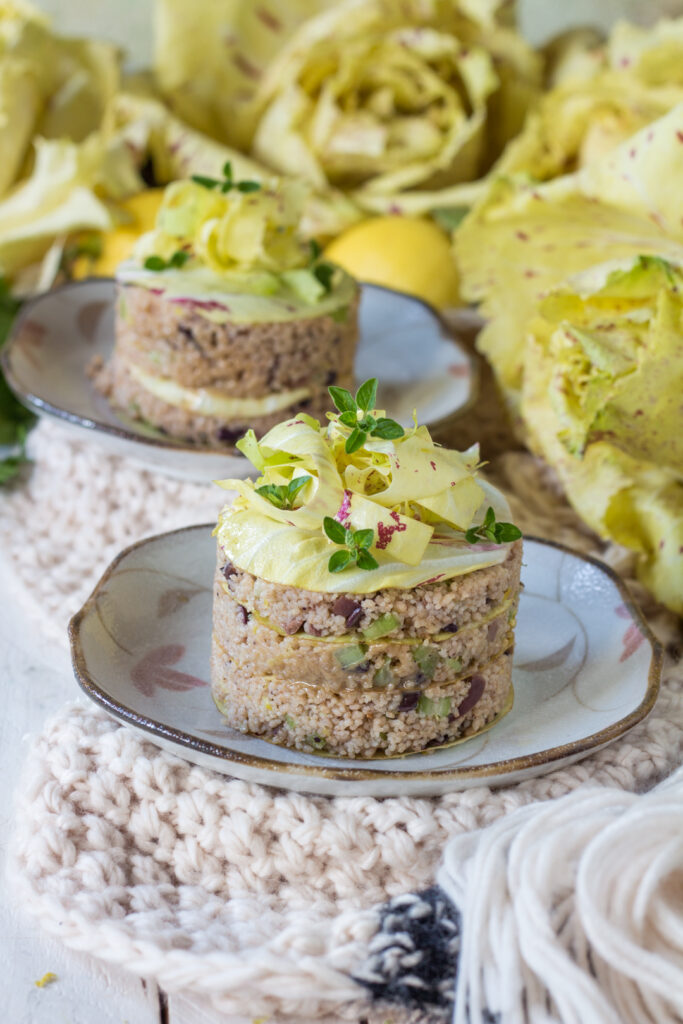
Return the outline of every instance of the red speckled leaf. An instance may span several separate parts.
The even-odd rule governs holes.
[[[574,646],[576,639],[575,635],[561,648],[542,658],[517,666],[521,670],[533,672],[547,671],[558,667],[564,664],[568,658]]]
[[[131,670],[131,680],[140,693],[148,697],[153,696],[156,687],[172,691],[184,691],[197,687],[207,687],[207,682],[189,674],[177,671],[167,666],[177,663],[182,657],[185,652],[185,646],[178,644],[170,644],[156,648],[146,654]]]

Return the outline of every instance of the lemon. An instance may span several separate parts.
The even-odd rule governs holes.
[[[120,208],[127,217],[127,222],[102,235],[102,252],[94,261],[82,256],[76,261],[72,272],[74,277],[78,279],[90,276],[106,277],[113,276],[119,263],[128,258],[135,243],[140,235],[154,228],[156,216],[164,194],[164,188],[148,189],[129,198],[120,203]]]
[[[460,304],[457,272],[448,236],[431,220],[406,216],[380,216],[355,224],[331,242],[325,250],[325,256],[345,269],[359,280],[382,285],[417,296],[436,307],[454,306]]]

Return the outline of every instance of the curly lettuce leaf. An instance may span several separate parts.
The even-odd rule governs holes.
[[[550,463],[557,472],[569,501],[586,523],[602,537],[619,543],[637,553],[637,575],[659,600],[678,613],[683,613],[683,480],[678,472],[632,456],[609,441],[599,440],[589,443],[581,455],[571,454],[561,440],[561,424],[549,395],[552,389],[554,360],[534,343],[529,346],[524,384],[523,411],[528,428],[530,446]]]
[[[680,402],[683,389],[683,271],[659,257],[642,257],[620,268],[611,264],[591,268],[550,293],[540,306],[540,318],[533,323],[535,336],[555,365],[548,397],[558,418],[558,437],[571,453],[581,455],[591,441],[606,439],[632,456],[683,472],[683,441]]]
[[[333,4],[337,0],[289,0],[286,4],[272,5],[246,4],[238,0],[196,0],[191,5],[185,0],[160,0],[157,4],[154,65],[156,77],[164,97],[187,124],[238,149],[248,148],[255,126],[254,95],[263,71],[302,22]]]
[[[438,180],[439,186],[474,177],[481,157],[487,98],[499,84],[488,52],[470,43],[466,45],[448,31],[440,31],[438,14],[431,21],[397,4],[372,3],[363,5],[343,3],[303,25],[265,74],[257,98],[263,110],[254,139],[255,152],[282,172],[302,175],[319,189],[332,185],[361,188],[355,195],[357,202],[364,193],[384,195]]]

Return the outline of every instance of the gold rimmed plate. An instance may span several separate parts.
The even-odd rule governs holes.
[[[107,361],[114,346],[114,281],[107,279],[95,279],[64,285],[29,302],[18,318],[0,358],[9,385],[20,400],[38,414],[50,417],[117,454],[124,455],[172,476],[204,482],[211,479],[246,476],[253,469],[245,457],[230,449],[221,451],[178,441],[148,425],[114,411],[92,386],[87,370],[95,357]],[[359,319],[359,339],[355,367],[357,379],[381,378],[377,404],[405,426],[411,426],[414,407],[420,407],[421,422],[433,428],[468,409],[475,398],[477,383],[476,368],[466,350],[434,310],[416,298],[373,285],[362,285]]]
[[[662,652],[618,577],[602,563],[549,542],[526,538],[513,674],[515,701],[511,711],[490,729],[459,744],[402,757],[363,761],[299,753],[228,728],[213,704],[209,683],[212,584],[216,543],[207,524],[152,537],[127,549],[113,562],[69,627],[75,676],[85,693],[99,705],[153,742],[186,759],[247,781],[305,792],[333,795],[437,795],[478,785],[506,785],[565,766],[618,739],[651,711],[658,691]]]

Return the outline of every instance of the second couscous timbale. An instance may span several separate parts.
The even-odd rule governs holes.
[[[322,260],[317,245],[302,238],[300,220],[307,188],[295,181],[233,181],[228,163],[222,181],[201,176],[169,185],[165,193],[154,229],[138,241],[132,258],[119,266],[116,277],[116,345],[109,364],[93,366],[94,381],[114,407],[183,441],[216,447],[232,447],[250,426],[259,434],[300,410],[322,418],[328,405],[328,385],[350,386],[357,340],[358,286],[342,269]]]

